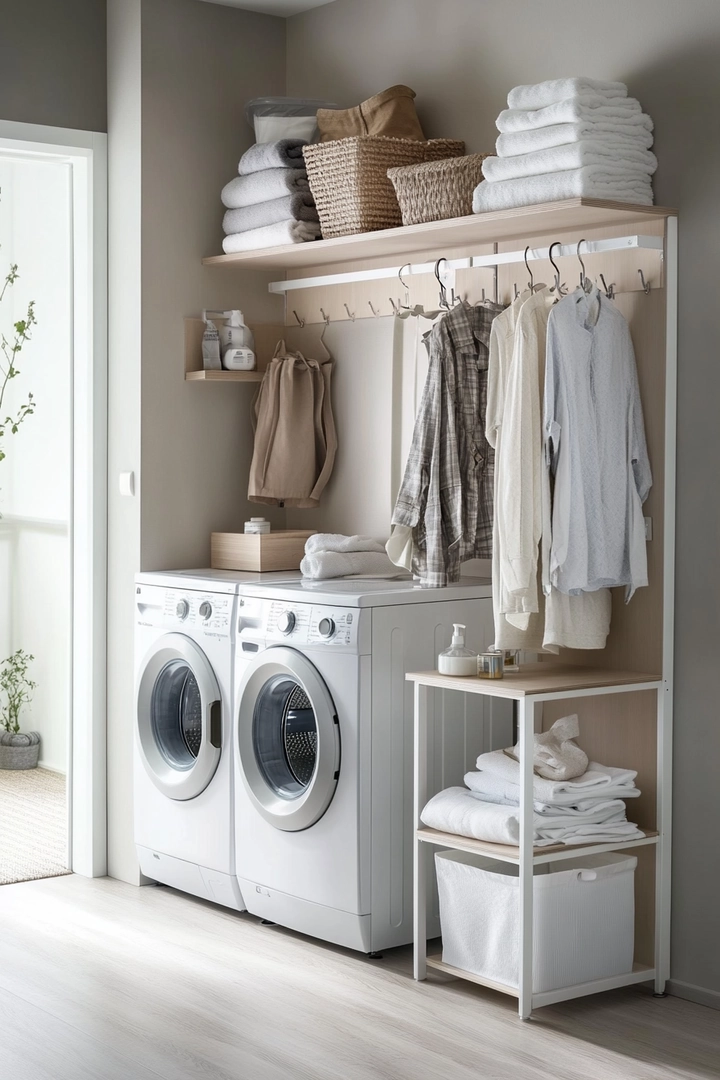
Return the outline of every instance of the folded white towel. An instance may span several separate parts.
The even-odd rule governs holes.
[[[319,239],[321,234],[319,223],[300,221],[288,220],[283,222],[226,236],[223,241],[223,249],[226,254],[250,250],[256,250],[305,242]]]
[[[309,537],[305,546],[305,554],[310,555],[321,552],[337,552],[341,553],[360,552],[376,552],[381,553],[385,551],[384,545],[368,536],[362,535],[327,534],[317,533]]]
[[[580,97],[567,99],[536,110],[507,109],[501,112],[496,121],[498,131],[505,133],[534,129],[564,123],[580,121],[600,121],[613,124],[620,133],[629,134],[636,129],[653,129],[652,119],[643,112],[637,99],[631,98],[615,99],[611,101],[595,95],[584,95]]]
[[[591,788],[585,795],[576,791],[559,792],[548,800],[547,791],[534,789],[534,811],[540,814],[582,814],[588,811],[593,811],[608,803],[639,797],[642,792],[631,782]],[[492,773],[483,771],[465,773],[464,781],[468,788],[484,801],[519,807],[520,799],[520,786]]]
[[[622,172],[615,177],[597,165],[588,167],[499,182],[482,181],[475,190],[473,197],[473,213],[480,213],[582,197],[647,205],[653,205],[653,196],[650,178],[646,176],[633,180]]]
[[[533,776],[533,797],[542,802],[551,803],[560,796],[574,793],[577,798],[585,798],[595,796],[607,798],[607,789],[624,785],[633,786],[637,774],[635,770],[606,766],[596,762],[590,762],[586,772],[574,779],[552,780],[537,776]],[[483,753],[477,758],[476,767],[482,775],[487,774],[497,777],[506,784],[518,786],[521,779],[519,762],[502,750]],[[475,790],[483,790],[469,782],[466,776],[466,783]],[[478,773],[469,773],[468,776],[475,777]],[[569,800],[562,798],[566,804]]]
[[[657,158],[651,151],[640,148],[617,149],[603,146],[596,141],[582,140],[577,142],[543,149],[530,153],[507,157],[491,156],[484,159],[482,169],[484,179],[495,182],[542,174],[575,169],[587,166],[616,166],[638,174],[652,175],[657,169]]]
[[[421,814],[421,821],[431,828],[488,842],[518,846],[520,834],[520,816],[517,808],[482,801],[463,787],[451,787],[435,795],[426,805]],[[635,825],[621,818],[613,817],[594,822],[589,820],[574,823],[561,819],[545,818],[535,814],[533,818],[533,841],[536,846],[622,841],[630,839],[640,839],[643,835]]]
[[[534,84],[517,86],[507,96],[508,107],[512,109],[538,109],[566,99],[588,94],[594,94],[608,99],[623,98],[627,97],[627,87],[623,82],[595,80],[583,77],[567,77]]]
[[[496,144],[496,154],[500,157],[511,157],[580,141],[588,141],[599,144],[609,151],[616,151],[621,158],[628,150],[649,149],[653,143],[652,129],[639,126],[628,132],[620,131],[617,125],[596,120],[584,121],[561,123],[525,131],[517,131],[499,135]]]
[[[318,215],[312,194],[308,191],[269,200],[268,201],[226,211],[223,218],[223,230],[228,235],[252,230],[288,220],[303,221],[319,223]]]
[[[349,552],[323,551],[305,555],[300,565],[301,572],[306,577],[318,580],[351,576],[355,577],[390,578],[405,576],[405,572],[393,564],[383,550],[379,551],[361,551]]]
[[[269,169],[245,176],[237,176],[222,188],[221,197],[222,204],[229,209],[235,209],[298,193],[309,194],[309,186],[306,169],[302,168]]]
[[[266,170],[271,168],[304,167],[304,160],[302,150],[307,141],[298,139],[282,139],[274,142],[254,144],[243,154],[239,162],[238,172],[241,176]]]

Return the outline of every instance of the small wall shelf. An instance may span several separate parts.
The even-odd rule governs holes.
[[[196,317],[184,317],[184,354],[185,380],[192,382],[237,383],[260,383],[267,367],[274,354],[277,342],[284,337],[285,327],[280,324],[268,324],[254,323],[249,326],[254,335],[257,367],[254,371],[203,370],[202,362],[202,340],[205,327],[204,319]],[[216,318],[216,322],[224,321]]]
[[[246,371],[208,370],[203,370],[199,371],[187,371],[185,374],[185,381],[241,382],[259,383],[262,379],[262,372],[256,371],[244,372]]]

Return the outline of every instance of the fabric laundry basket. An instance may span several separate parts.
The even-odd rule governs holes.
[[[533,992],[537,993],[632,972],[634,949],[634,878],[637,858],[614,854],[598,854],[535,867],[533,883]],[[443,851],[435,854],[443,947],[442,959],[447,964],[517,989],[519,983],[520,947],[521,930],[520,919],[519,867],[459,851]]]
[[[474,190],[483,179],[482,164],[487,155],[473,154],[448,159],[388,169],[388,177],[393,185],[401,212],[403,225],[408,225],[471,215]]]
[[[358,136],[329,142],[307,145],[303,149],[310,188],[317,207],[323,238],[337,237],[402,226],[402,216],[392,183],[387,175],[390,168],[449,158],[456,158],[464,153],[464,142],[444,139],[423,141],[382,136]]]

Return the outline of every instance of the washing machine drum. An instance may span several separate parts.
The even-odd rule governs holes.
[[[288,831],[307,829],[322,817],[334,797],[340,770],[340,741],[338,717],[329,691],[317,670],[302,654],[286,647],[275,647],[264,652],[246,672],[240,689],[237,748],[241,774],[250,797],[259,813],[276,828]]]
[[[221,756],[222,717],[221,693],[212,666],[202,650],[191,639],[179,634],[169,634],[162,637],[146,655],[139,674],[137,694],[137,736],[140,755],[147,773],[161,792],[174,800],[188,800],[196,797],[209,785]]]

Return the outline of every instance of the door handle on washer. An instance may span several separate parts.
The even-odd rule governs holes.
[[[218,700],[210,703],[209,710],[210,716],[209,735],[212,746],[221,750],[222,744],[222,711],[221,702]]]

